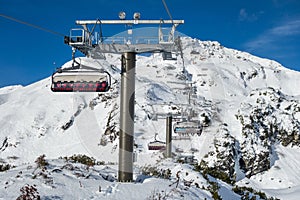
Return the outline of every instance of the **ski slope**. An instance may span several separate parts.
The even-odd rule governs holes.
[[[116,181],[118,166],[119,99],[120,85],[120,55],[106,54],[106,60],[95,60],[88,58],[80,58],[86,65],[104,67],[112,76],[112,89],[106,94],[90,93],[54,93],[50,91],[51,77],[26,86],[11,86],[0,89],[0,164],[16,166],[7,171],[0,172],[0,199],[15,199],[21,194],[20,190],[25,184],[34,185],[42,199],[156,199],[164,197],[168,199],[213,199],[213,194],[210,189],[213,181],[219,186],[218,193],[223,199],[240,199],[241,195],[232,190],[236,185],[249,187],[264,192],[267,196],[282,199],[297,199],[300,193],[299,164],[299,144],[283,146],[276,138],[267,149],[257,135],[245,136],[243,130],[244,126],[236,116],[241,115],[247,123],[248,117],[257,106],[270,105],[276,107],[271,88],[280,91],[283,99],[278,108],[271,117],[282,120],[282,128],[290,134],[288,127],[294,125],[298,136],[300,131],[288,116],[283,113],[289,105],[295,108],[295,112],[290,111],[294,121],[300,120],[299,110],[296,109],[300,100],[300,92],[297,88],[300,83],[300,73],[285,68],[275,61],[256,57],[247,53],[224,47],[217,42],[205,41],[189,38],[183,38],[184,63],[180,58],[170,61],[164,61],[159,53],[148,56],[137,56],[135,102],[135,142],[134,183],[120,183]],[[190,135],[185,139],[172,141],[172,151],[177,155],[193,155],[199,164],[203,158],[213,167],[218,161],[215,143],[222,144],[228,141],[227,134],[234,139],[237,155],[234,159],[235,164],[236,184],[230,184],[210,175],[206,177],[202,172],[195,171],[191,164],[177,162],[175,155],[173,159],[165,159],[162,152],[148,150],[148,145],[157,136],[158,140],[165,141],[165,116],[169,113],[179,116],[183,113],[204,124],[205,115],[210,121],[208,126],[203,128],[202,136]],[[253,172],[250,178],[238,162],[241,157],[246,156],[245,151],[249,151],[249,158],[266,150],[271,152],[269,169],[258,173]],[[87,155],[102,163],[101,165],[88,166],[62,159],[74,155]],[[35,162],[37,158],[44,154],[48,163],[45,169],[38,168]],[[161,172],[171,170],[168,178],[146,173],[151,168]],[[217,151],[229,151],[225,146],[219,146]],[[259,96],[265,91],[269,91],[271,96]],[[264,99],[265,104],[258,104],[256,99]],[[191,181],[191,185],[187,186],[184,181]],[[189,91],[189,86],[194,86],[194,91]],[[255,145],[250,145],[247,140],[254,142]],[[66,62],[65,67],[69,66],[72,62]],[[255,196],[254,192],[249,194]]]

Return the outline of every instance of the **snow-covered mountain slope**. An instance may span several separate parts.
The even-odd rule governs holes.
[[[98,199],[158,199],[159,197],[169,199],[211,199],[219,197],[223,199],[237,199],[255,196],[264,199],[263,191],[269,197],[276,197],[282,199],[297,199],[300,193],[299,166],[300,102],[300,92],[297,87],[300,83],[300,73],[285,68],[275,61],[259,58],[247,53],[223,47],[219,43],[188,38],[182,38],[184,61],[178,55],[177,60],[164,61],[159,53],[149,56],[137,56],[136,78],[135,131],[135,183],[117,183],[119,112],[120,64],[120,55],[106,54],[106,60],[94,60],[87,58],[81,58],[81,62],[90,66],[105,68],[112,76],[112,87],[108,93],[54,93],[50,91],[51,77],[25,87],[19,86],[0,88],[0,161],[1,167],[0,198],[11,199],[21,196],[19,190],[26,184],[37,189],[42,199],[71,199],[75,196],[81,199],[91,198]],[[148,150],[148,144],[156,139],[165,142],[165,117],[169,112],[174,116],[196,121],[203,125],[203,134],[179,135],[174,132],[172,146],[175,159],[165,159],[162,152]],[[63,158],[77,154],[92,157],[102,165],[87,166]],[[44,153],[48,163],[44,168],[33,162]],[[187,161],[190,156],[194,158],[192,162]],[[71,61],[64,65],[69,66]]]

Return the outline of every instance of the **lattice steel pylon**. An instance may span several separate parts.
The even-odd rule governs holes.
[[[103,53],[109,53],[122,54],[121,59],[121,86],[120,109],[119,155],[119,163],[118,180],[121,182],[129,182],[133,180],[133,148],[134,126],[134,113],[135,91],[135,70],[136,54],[151,52],[164,52],[169,53],[177,50],[175,32],[177,26],[184,23],[184,20],[139,20],[140,15],[135,14],[136,18],[133,20],[127,20],[123,19],[119,20],[77,20],[75,24],[83,26],[83,29],[72,29],[80,34],[72,34],[72,30],[70,36],[65,36],[65,43],[80,51],[88,57],[96,58],[103,58]],[[126,25],[130,26],[143,25],[159,25],[158,32],[158,36],[155,38],[138,38],[134,41],[127,40],[126,38],[113,38],[115,37],[103,38],[102,36],[94,35],[88,28],[89,25],[100,26],[105,25]],[[165,25],[172,25],[171,30],[165,36],[162,26]]]

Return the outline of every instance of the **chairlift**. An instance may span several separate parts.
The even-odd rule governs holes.
[[[172,52],[167,52],[166,51],[162,52],[163,61],[164,60],[177,60],[177,56],[176,53]]]
[[[153,141],[149,143],[148,144],[148,150],[165,150],[166,148],[166,143],[162,141],[157,140],[157,135],[158,135],[156,132],[155,137],[154,141]]]
[[[166,149],[166,143],[161,141],[153,141],[149,143],[148,146],[148,150],[162,150]]]
[[[194,134],[201,135],[202,131],[202,127],[199,121],[184,121],[182,122],[176,122],[173,127],[174,127],[174,133],[183,134]]]
[[[87,66],[81,64],[76,66],[72,65],[72,67],[66,68],[59,68],[53,73],[52,78],[51,90],[54,92],[106,92],[109,90],[111,83],[111,75],[106,71],[99,69]]]

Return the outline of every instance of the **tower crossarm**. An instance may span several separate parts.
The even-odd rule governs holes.
[[[174,37],[176,27],[180,25],[180,24],[184,24],[184,20],[142,20],[138,19],[130,20],[102,20],[99,19],[95,20],[76,20],[75,24],[82,26],[84,29],[71,29],[70,33],[70,37],[65,37],[65,43],[71,46],[80,51],[84,54],[89,57],[98,58],[102,58],[104,53],[120,53],[132,52],[136,53],[155,52],[164,52],[162,53],[174,52],[178,50],[177,44]],[[93,30],[96,25],[102,26],[103,25],[123,25],[121,24],[127,25],[131,27],[135,25],[159,25],[158,30],[158,36],[136,36],[132,37],[132,29],[128,31],[128,36],[121,36],[103,37],[101,33],[100,38],[91,31],[89,30],[88,26],[94,25]],[[171,25],[171,29],[169,33],[163,32],[163,25]]]
[[[140,24],[179,24],[184,24],[184,20],[76,20],[75,24],[76,23],[78,25],[86,25],[103,24],[114,24],[118,25],[123,24],[131,25]]]

